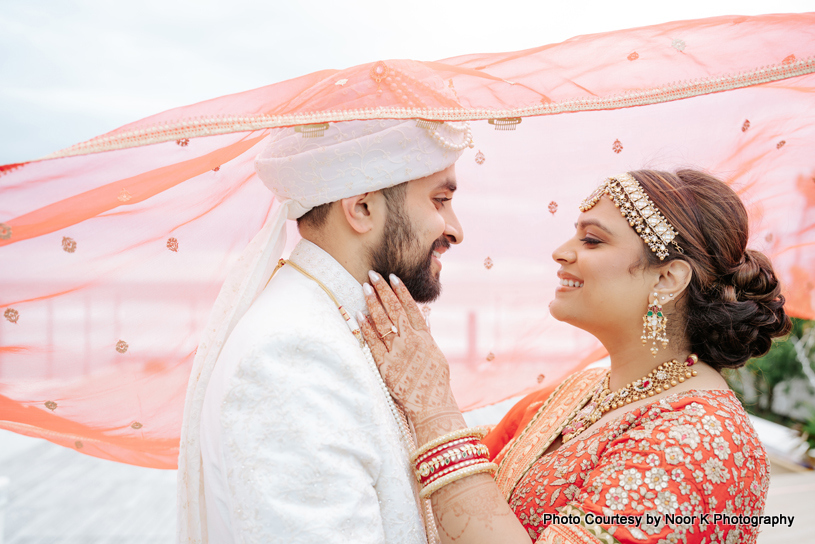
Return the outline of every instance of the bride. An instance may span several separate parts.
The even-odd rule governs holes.
[[[741,404],[719,373],[768,352],[773,338],[787,333],[791,326],[771,263],[762,253],[748,249],[748,218],[743,203],[725,183],[693,169],[671,173],[641,170],[609,178],[581,205],[575,235],[554,251],[560,282],[549,310],[553,316],[597,336],[610,355],[611,369],[589,369],[570,376],[546,399],[535,393],[521,401],[488,436],[467,427],[450,390],[448,364],[428,331],[422,315],[398,277],[390,276],[390,286],[375,272],[369,273],[375,293],[366,297],[371,317],[357,316],[385,381],[414,425],[419,445],[412,458],[422,497],[430,497],[442,541],[459,543],[516,542],[756,542],[769,482],[769,468],[764,451]]]

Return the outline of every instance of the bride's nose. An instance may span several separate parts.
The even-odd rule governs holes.
[[[561,264],[568,264],[574,262],[576,258],[576,253],[571,246],[571,241],[568,241],[557,248],[553,251],[552,256],[553,260]]]

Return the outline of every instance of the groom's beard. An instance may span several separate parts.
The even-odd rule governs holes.
[[[433,251],[440,248],[450,248],[450,242],[443,236],[436,240],[430,248],[421,248],[410,222],[403,209],[394,214],[392,209],[383,233],[382,243],[371,251],[372,269],[387,279],[391,273],[400,278],[416,302],[423,303],[434,301],[440,294],[442,289],[438,274],[434,274],[431,269]]]

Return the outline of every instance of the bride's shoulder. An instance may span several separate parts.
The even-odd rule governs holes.
[[[643,411],[643,425],[661,429],[671,436],[680,436],[693,442],[713,443],[722,440],[745,446],[751,445],[758,451],[764,452],[758,436],[752,425],[749,417],[735,393],[729,389],[711,389],[707,390],[688,390],[667,396]]]

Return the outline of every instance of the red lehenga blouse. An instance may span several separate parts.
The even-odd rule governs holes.
[[[731,390],[682,391],[634,410],[576,438],[547,455],[542,455],[572,417],[587,401],[606,372],[599,368],[573,374],[549,396],[548,391],[528,396],[484,439],[500,466],[495,478],[510,506],[534,542],[593,543],[756,542],[759,526],[745,516],[761,516],[769,484],[769,466],[762,446],[742,406]]]

